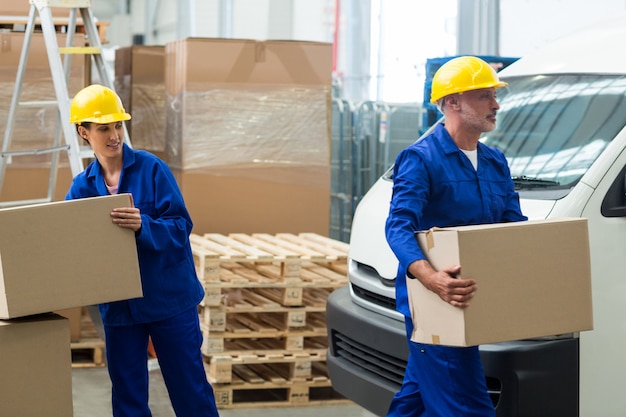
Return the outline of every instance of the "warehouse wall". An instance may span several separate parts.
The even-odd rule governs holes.
[[[453,24],[457,13],[469,13],[476,8],[456,7],[470,2],[487,11],[496,4],[499,11],[499,30],[481,30],[482,38],[476,45],[483,45],[491,33],[499,33],[499,42],[488,42],[495,54],[506,56],[521,56],[558,37],[626,10],[626,0],[497,0],[457,0],[430,2],[430,10],[412,0],[341,0],[341,16],[338,26],[340,31],[337,70],[341,76],[345,98],[353,100],[378,100],[394,102],[422,102],[421,87],[423,83],[425,58],[459,53],[459,45],[454,45],[454,38],[475,36],[477,30]],[[249,39],[289,39],[333,42],[335,0],[141,0],[124,1],[116,0],[98,0],[94,6],[94,12],[99,19],[111,21],[109,36],[112,47],[130,45],[136,35],[143,36],[145,44],[164,44],[173,40],[191,36]],[[370,7],[371,12],[363,13],[364,4]],[[130,4],[129,14],[124,9],[123,4]],[[490,13],[486,23],[490,23],[495,18]],[[386,16],[391,18],[391,22],[385,22]],[[463,48],[462,53],[473,53]],[[486,51],[473,51],[478,54]]]

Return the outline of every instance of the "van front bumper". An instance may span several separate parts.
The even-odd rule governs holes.
[[[327,364],[330,378],[336,391],[378,416],[385,416],[392,398],[401,385],[408,354],[404,323],[363,308],[352,302],[349,287],[344,287],[333,292],[327,300],[326,317],[329,341]],[[480,351],[489,391],[499,417],[545,416],[558,417],[578,416],[579,364],[579,338],[551,340],[531,340],[508,342],[481,346]]]

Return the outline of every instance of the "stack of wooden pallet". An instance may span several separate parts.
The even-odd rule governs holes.
[[[206,295],[199,309],[204,338],[202,350],[207,362],[207,374],[214,388],[219,408],[232,408],[266,405],[281,406],[343,402],[347,401],[333,390],[326,368],[327,332],[325,321],[326,298],[334,289],[347,285],[347,244],[313,233],[285,234],[263,234],[218,234],[192,235],[191,241],[198,274],[204,284]]]

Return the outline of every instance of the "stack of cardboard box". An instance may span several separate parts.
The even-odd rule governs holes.
[[[315,42],[235,40],[229,39],[187,38],[168,43],[163,47],[132,46],[116,52],[116,87],[132,116],[131,142],[136,146],[153,152],[165,159],[175,172],[194,223],[195,233],[250,233],[311,232],[328,235],[330,220],[330,130],[332,66],[332,44]],[[156,81],[162,76],[162,84]]]
[[[0,366],[2,373],[0,380],[0,402],[3,416],[32,416],[67,417],[73,414],[69,320],[51,312],[105,302],[141,297],[142,293],[134,234],[131,230],[119,228],[110,221],[109,213],[114,207],[131,206],[129,194],[111,196],[27,206],[0,210],[0,226],[4,232],[0,235]]]

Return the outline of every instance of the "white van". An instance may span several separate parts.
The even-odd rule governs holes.
[[[488,387],[499,417],[543,416],[626,417],[626,52],[626,15],[566,37],[513,63],[498,74],[510,87],[497,90],[500,106],[497,129],[484,135],[481,141],[504,151],[521,198],[521,210],[531,219],[558,217],[583,217],[588,219],[592,268],[594,331],[574,334],[480,346]],[[394,281],[397,270],[397,260],[387,244],[384,231],[392,190],[392,173],[390,169],[366,194],[356,210],[351,231],[349,269],[350,285],[331,294],[327,306],[327,325],[329,333],[328,369],[335,389],[377,415],[384,416],[392,397],[401,385],[408,352],[403,319],[395,310]]]

